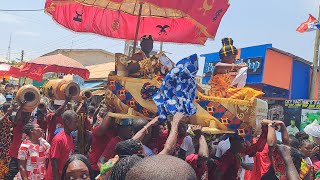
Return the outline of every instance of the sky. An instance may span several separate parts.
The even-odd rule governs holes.
[[[315,32],[310,32],[301,34],[295,31],[298,26],[303,22],[307,20],[309,13],[317,18],[319,2],[318,0],[269,0],[265,1],[259,0],[231,0],[231,6],[223,18],[217,33],[215,40],[208,40],[204,46],[183,44],[164,43],[163,50],[167,52],[168,57],[175,61],[192,54],[197,53],[198,55],[216,52],[221,48],[221,39],[225,37],[232,37],[234,41],[234,45],[239,48],[263,44],[273,44],[273,47],[289,52],[310,61],[313,59]],[[25,60],[33,59],[56,49],[85,49],[89,48],[102,49],[114,53],[124,51],[124,40],[117,40],[87,33],[79,33],[73,32],[59,25],[48,15],[42,11],[38,12],[0,12],[0,58],[6,58],[9,42],[10,34],[12,34],[11,53],[11,61],[21,57],[21,51],[25,50]],[[45,0],[12,0],[1,2],[0,9],[43,9]],[[203,67],[204,59],[200,58],[200,73]],[[155,43],[154,49],[159,50],[159,43]]]

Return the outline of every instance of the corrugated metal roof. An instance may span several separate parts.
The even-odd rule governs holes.
[[[113,62],[108,62],[110,63],[99,64],[90,66],[86,66],[90,73],[90,77],[89,78],[90,80],[95,79],[107,79],[110,72],[115,70],[115,63]]]
[[[104,89],[99,89],[101,90],[96,90],[92,92],[92,95],[95,96],[95,95],[100,96],[105,94],[106,92],[106,90]]]
[[[105,83],[104,81],[98,81],[96,82],[85,82],[83,86],[79,87],[83,90],[91,89],[97,86],[101,85]]]
[[[291,57],[295,60],[302,62],[311,66],[312,66],[313,63],[302,58],[293,54],[287,52],[273,47],[272,48],[268,48],[270,49],[280,53]]]

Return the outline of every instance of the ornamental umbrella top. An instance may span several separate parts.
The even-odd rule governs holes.
[[[80,76],[85,79],[88,79],[90,74],[89,70],[85,68],[82,64],[75,60],[61,54],[55,54],[57,55],[43,56],[27,62],[26,63],[21,69],[22,74],[23,73],[28,74],[28,77],[35,80],[40,81],[43,79],[43,74],[50,72],[62,73],[67,74],[75,74]]]
[[[188,43],[199,44],[204,44],[208,38],[214,38],[222,18],[229,6],[229,0],[138,0],[51,0],[47,0],[45,10],[52,16],[55,21],[69,29],[79,32],[89,32],[98,34],[109,37],[130,40],[134,40],[143,35],[152,35],[154,40],[164,42]],[[136,27],[139,28],[136,34]]]

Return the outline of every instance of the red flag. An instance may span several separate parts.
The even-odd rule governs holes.
[[[319,24],[317,19],[310,14],[309,13],[309,17],[308,20],[300,25],[296,30],[298,32],[303,33],[307,31],[314,30],[318,29],[316,24]]]

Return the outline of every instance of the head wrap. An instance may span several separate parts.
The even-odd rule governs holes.
[[[314,122],[306,126],[304,130],[306,134],[308,134],[310,136],[320,138],[320,126],[317,120],[314,121]]]
[[[233,55],[237,55],[238,53],[237,47],[233,46],[233,42],[232,38],[223,38],[222,40],[222,44],[223,46],[219,52],[219,55],[221,59],[225,57]]]

